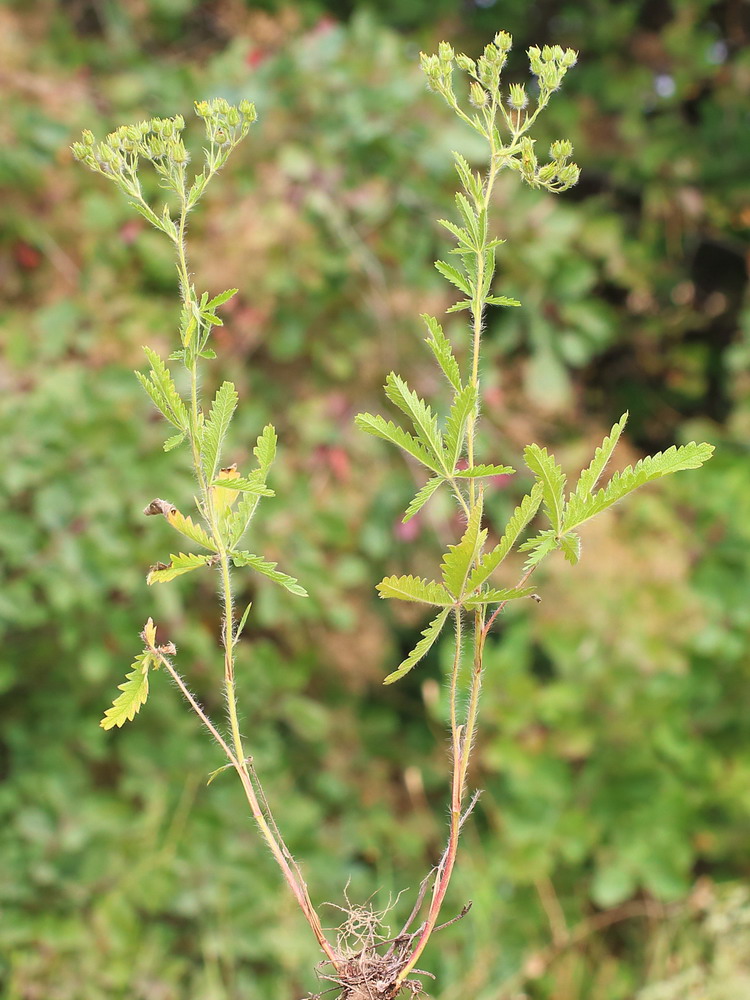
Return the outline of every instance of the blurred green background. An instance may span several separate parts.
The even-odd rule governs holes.
[[[420,311],[440,313],[453,299],[431,264],[446,243],[434,220],[452,212],[452,148],[476,156],[474,139],[422,85],[417,54],[444,37],[473,55],[501,27],[516,36],[509,79],[525,78],[527,45],[556,42],[582,53],[542,122],[543,138],[571,137],[584,174],[578,187],[556,199],[504,177],[496,189],[495,228],[504,237],[497,290],[522,299],[523,310],[494,310],[487,321],[485,457],[514,464],[529,439],[551,446],[572,473],[626,407],[632,414],[620,461],[694,437],[718,445],[710,466],[645,492],[587,532],[581,567],[554,560],[539,579],[544,603],[509,615],[489,650],[482,734],[472,782],[486,790],[467,832],[446,914],[473,898],[471,915],[435,938],[423,961],[438,977],[432,996],[465,1000],[735,1000],[750,995],[750,364],[747,258],[750,227],[750,8],[739,0],[536,0],[382,0],[374,10],[353,2],[249,3],[244,0],[39,0],[0,4],[0,286],[0,447],[3,487],[0,520],[0,990],[6,1000],[295,1000],[317,987],[313,941],[254,832],[238,784],[227,774],[206,788],[206,774],[222,762],[166,678],[156,675],[147,709],[123,732],[103,733],[97,722],[127,670],[149,613],[180,648],[178,663],[213,714],[221,719],[213,594],[188,580],[147,591],[144,570],[169,551],[170,531],[140,513],[155,495],[188,505],[193,491],[185,454],[160,452],[163,430],[134,377],[145,342],[168,354],[176,326],[175,273],[168,247],[104,182],[73,163],[67,148],[84,126],[100,135],[121,123],[184,112],[200,97],[255,100],[261,120],[195,215],[191,232],[197,286],[215,291],[238,284],[205,386],[231,375],[243,398],[233,445],[240,460],[270,417],[280,430],[280,456],[254,544],[309,588],[306,602],[246,573],[236,578],[255,608],[238,660],[245,731],[290,848],[303,859],[314,900],[367,899],[382,907],[408,886],[393,915],[394,928],[443,843],[447,775],[441,686],[445,649],[391,689],[379,682],[417,638],[423,619],[377,601],[373,586],[385,572],[430,572],[454,528],[439,506],[403,529],[399,519],[416,483],[400,457],[352,428],[357,409],[383,409],[381,381],[394,366],[425,393],[441,390],[421,341]],[[498,527],[525,485],[522,475],[490,496],[489,514]]]

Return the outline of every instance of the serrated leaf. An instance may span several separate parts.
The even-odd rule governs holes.
[[[544,506],[552,527],[557,535],[561,533],[565,501],[565,489],[566,479],[559,465],[556,464],[554,457],[547,452],[546,448],[541,448],[534,443],[526,447],[524,454],[526,465],[535,476],[542,487],[543,493]]]
[[[412,517],[418,513],[436,491],[443,481],[442,477],[433,477],[420,489],[410,503],[401,522],[406,524]]]
[[[441,326],[435,318],[426,314],[422,314],[422,318],[428,328],[430,335],[425,341],[428,345],[445,375],[455,390],[460,393],[462,387],[459,367],[452,350],[452,346],[445,335]]]
[[[503,603],[507,601],[523,598],[530,596],[534,591],[533,587],[519,589],[515,588],[481,590],[475,594],[469,594],[462,603],[464,607],[471,608],[488,604]]]
[[[393,576],[385,578],[376,586],[381,598],[387,599],[391,598],[446,607],[454,606],[454,599],[444,586],[436,582],[427,580],[409,575],[397,577]]]
[[[505,466],[483,464],[454,472],[455,478],[464,478],[468,479],[492,477],[500,475],[508,475],[515,474],[515,470],[511,467]]]
[[[355,425],[365,432],[393,443],[411,455],[433,472],[442,475],[444,471],[436,460],[424,446],[411,435],[400,427],[380,416],[367,413],[360,413],[355,418]]]
[[[147,585],[168,582],[178,577],[207,565],[213,560],[214,556],[207,556],[195,553],[181,553],[170,556],[170,563],[166,565],[159,564],[151,569],[147,576]]]
[[[505,296],[488,296],[485,300],[486,304],[491,305],[509,307],[521,307],[521,302],[517,299]]]
[[[121,728],[126,721],[132,721],[142,706],[146,702],[149,690],[148,671],[153,657],[148,651],[144,651],[136,657],[131,666],[131,672],[127,674],[125,682],[119,685],[118,689],[121,693],[114,701],[111,707],[107,709],[100,723],[101,728],[108,730],[116,726]]]
[[[463,596],[467,580],[477,556],[487,536],[487,529],[481,529],[483,506],[481,499],[475,505],[471,511],[465,531],[461,539],[457,544],[448,546],[448,551],[444,554],[441,566],[444,585],[451,594],[458,599]]]
[[[618,422],[614,424],[608,436],[604,438],[601,446],[597,447],[590,465],[582,472],[575,489],[574,495],[583,501],[592,492],[608,463],[625,426],[629,415],[627,411]]]
[[[445,310],[446,313],[455,313],[460,311],[469,310],[473,307],[473,302],[470,300],[463,300],[456,303],[450,307]]]
[[[238,396],[235,387],[231,382],[225,381],[217,392],[209,416],[204,425],[201,443],[201,460],[205,476],[208,480],[213,481],[219,464],[222,445],[238,401]]]
[[[235,509],[231,514],[227,522],[225,532],[228,546],[232,548],[237,545],[244,534],[260,502],[260,497],[247,493],[242,493]]]
[[[256,479],[251,475],[247,477],[228,477],[225,479],[216,480],[210,484],[215,487],[218,486],[230,490],[241,492],[251,493],[256,496],[271,497],[275,496],[275,492],[266,486],[260,477]]]
[[[578,563],[580,559],[581,547],[581,540],[579,535],[573,532],[565,535],[560,539],[560,546],[567,561],[574,565]]]
[[[205,304],[205,308],[210,309],[215,309],[219,306],[222,305],[234,296],[238,291],[237,287],[225,291],[217,295]]]
[[[295,578],[275,569],[278,563],[267,560],[263,557],[247,552],[232,552],[231,557],[236,567],[248,567],[254,569],[274,582],[282,586],[290,592],[298,596],[307,597],[307,592],[298,582]]]
[[[424,446],[432,452],[438,462],[442,465],[444,461],[444,449],[442,435],[439,429],[437,417],[432,411],[429,405],[410,389],[406,382],[392,371],[387,377],[385,386],[386,396],[412,420],[417,437]]]
[[[506,526],[504,534],[497,546],[483,556],[477,567],[472,573],[467,583],[467,591],[471,593],[482,585],[509,554],[520,534],[535,515],[542,501],[542,487],[536,482],[529,495],[524,498],[511,517]]]
[[[546,529],[533,538],[526,541],[519,547],[519,551],[530,551],[531,555],[527,559],[524,565],[525,569],[531,568],[541,562],[544,557],[561,546],[561,542],[554,529]]]
[[[584,498],[574,495],[570,498],[566,511],[564,530],[569,531],[610,507],[626,496],[647,483],[677,472],[698,468],[711,458],[714,448],[711,444],[691,442],[678,448],[674,445],[666,451],[641,460],[634,466],[629,466],[621,472],[615,472],[606,488]]]
[[[382,683],[388,685],[398,680],[411,670],[429,651],[439,636],[451,609],[447,608],[437,615],[433,620],[422,632],[422,637],[406,659],[402,661],[398,668],[387,676]]]
[[[224,325],[222,319],[217,316],[213,313],[208,311],[203,311],[201,314],[202,319],[210,326],[220,327]]]
[[[483,198],[483,185],[479,174],[473,172],[465,158],[459,153],[454,150],[453,155],[456,169],[462,184],[466,191],[470,193],[475,201],[478,202]]]
[[[442,260],[439,260],[434,263],[435,268],[450,282],[466,295],[471,297],[472,291],[465,276],[454,266]]]
[[[262,432],[257,439],[253,452],[259,464],[260,469],[267,473],[276,456],[277,436],[274,426],[269,424],[265,426]]]
[[[211,360],[216,359],[217,355],[213,349],[207,348],[198,352],[198,357],[205,359]]]
[[[166,519],[173,528],[188,538],[200,545],[212,551],[216,551],[216,546],[202,525],[193,522],[191,516],[184,516],[180,511],[173,507],[165,515]]]
[[[163,400],[164,408],[160,407],[165,416],[180,430],[186,430],[190,424],[187,409],[175,386],[171,373],[164,362],[155,351],[146,346],[143,348],[152,369],[149,380],[156,392]]]
[[[438,219],[438,224],[442,226],[450,232],[459,242],[463,246],[468,250],[472,252],[476,252],[477,248],[471,233],[466,229],[458,226],[448,220],[442,219]]]
[[[474,210],[464,193],[458,192],[455,196],[456,205],[472,237],[475,249],[481,247],[482,243],[480,222],[476,215]]]
[[[183,431],[170,437],[164,442],[163,447],[164,452],[168,452],[174,449],[184,442],[187,433]]]
[[[477,387],[470,384],[456,394],[446,421],[445,445],[448,467],[452,472],[462,454],[468,420],[477,410]]]

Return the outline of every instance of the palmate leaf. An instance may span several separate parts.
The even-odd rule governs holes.
[[[562,526],[565,501],[565,488],[566,480],[560,466],[556,464],[554,456],[550,455],[545,448],[541,448],[535,444],[530,444],[524,451],[525,463],[535,476],[542,487],[545,510],[556,535],[560,534]]]
[[[437,417],[432,411],[429,405],[408,387],[407,383],[392,371],[387,377],[385,386],[386,396],[412,420],[417,437],[420,441],[434,456],[441,466],[444,462],[444,449],[442,435],[439,429]]]
[[[466,582],[475,560],[487,536],[487,529],[481,529],[481,521],[483,510],[481,498],[473,508],[470,514],[466,529],[460,541],[455,545],[450,545],[447,552],[443,557],[441,568],[445,587],[455,598],[461,599],[464,593]]]
[[[257,439],[257,442],[253,452],[263,473],[267,473],[276,456],[277,440],[277,436],[274,426],[269,424],[265,426],[261,434]]]
[[[101,728],[108,730],[116,726],[121,728],[127,720],[131,722],[142,706],[146,702],[149,690],[148,672],[152,662],[152,654],[145,650],[137,656],[131,666],[131,672],[127,674],[125,682],[119,685],[118,690],[122,693],[115,698],[111,707],[107,709],[100,723]]]
[[[429,651],[439,636],[451,609],[445,607],[422,632],[422,637],[407,658],[403,660],[397,669],[385,677],[383,683],[387,685],[393,683],[398,680],[411,670]]]
[[[380,416],[367,413],[356,414],[355,425],[365,432],[393,443],[411,455],[433,472],[442,475],[444,471],[438,462],[422,444],[402,428]]]
[[[238,401],[237,391],[233,383],[225,381],[218,390],[212,405],[210,413],[204,425],[201,440],[201,460],[205,476],[210,482],[214,479],[219,463],[221,448]]]
[[[569,531],[610,507],[626,496],[647,483],[677,472],[698,468],[711,458],[714,450],[711,444],[691,442],[681,447],[673,446],[666,451],[641,460],[634,466],[629,466],[621,472],[615,472],[607,486],[596,493],[585,497],[573,495],[569,500],[565,515],[564,532]]]
[[[446,607],[454,606],[454,599],[444,586],[436,582],[408,575],[399,577],[393,576],[385,578],[376,586],[381,598],[391,598]]]
[[[426,314],[422,314],[422,318],[428,328],[431,336],[425,339],[444,374],[456,391],[460,392],[462,388],[459,366],[453,353],[451,345],[445,335],[441,326],[435,318]]]
[[[464,478],[468,479],[494,477],[494,476],[515,474],[515,470],[511,467],[506,466],[490,465],[483,464],[454,472],[455,478]]]
[[[542,501],[542,488],[539,483],[535,483],[530,494],[526,496],[515,510],[506,526],[504,535],[496,547],[484,555],[476,568],[472,573],[467,584],[467,591],[472,592],[480,587],[509,554],[520,534],[535,515]]]
[[[170,564],[158,564],[151,568],[147,576],[147,584],[170,582],[177,577],[212,563],[216,557],[193,553],[170,554]]]
[[[477,388],[473,385],[467,385],[464,389],[457,393],[446,420],[445,446],[448,468],[454,470],[456,464],[462,453],[468,420],[477,410]]]
[[[609,436],[605,437],[601,445],[597,448],[590,464],[581,474],[573,494],[582,501],[592,492],[608,463],[625,426],[629,415],[627,410],[618,422],[612,427]]]
[[[307,597],[308,593],[298,582],[295,578],[276,569],[277,563],[251,553],[242,551],[230,553],[235,567],[250,567],[286,589],[297,596]]]
[[[433,477],[421,488],[409,504],[401,523],[406,523],[414,516],[418,513],[436,491],[443,481],[442,477]]]

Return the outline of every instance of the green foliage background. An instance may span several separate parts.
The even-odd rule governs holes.
[[[262,522],[263,550],[301,580],[312,596],[304,603],[269,585],[245,593],[257,613],[242,642],[238,667],[245,730],[291,848],[303,858],[314,899],[365,898],[378,888],[377,905],[420,879],[443,845],[446,770],[440,650],[394,688],[380,684],[418,638],[423,619],[378,601],[373,584],[387,573],[428,572],[446,539],[438,511],[398,524],[415,484],[402,460],[352,427],[357,409],[378,407],[384,374],[396,367],[422,392],[433,386],[418,313],[440,313],[451,301],[432,265],[446,241],[434,219],[452,212],[452,148],[471,154],[472,138],[423,87],[416,54],[443,36],[472,53],[499,27],[514,32],[519,79],[526,45],[551,41],[579,49],[582,57],[546,118],[551,138],[569,134],[584,175],[577,189],[558,198],[499,183],[500,289],[525,305],[489,316],[485,374],[493,456],[513,464],[529,439],[549,445],[572,472],[625,408],[632,412],[621,463],[679,441],[711,439],[718,452],[706,468],[665,483],[586,532],[581,570],[554,561],[540,582],[544,603],[507,614],[502,635],[488,651],[482,738],[474,782],[486,790],[466,837],[451,899],[455,913],[472,897],[472,914],[437,938],[425,960],[438,977],[436,997],[622,1000],[631,996],[737,998],[750,974],[743,938],[750,873],[750,728],[747,723],[750,549],[750,314],[747,303],[750,53],[748,11],[730,0],[607,4],[598,0],[466,7],[454,1],[380,5],[378,19],[357,4],[248,5],[241,0],[42,3],[0,6],[0,84],[5,95],[0,147],[0,273],[2,277],[0,443],[4,490],[0,514],[0,989],[9,1000],[289,999],[314,988],[315,948],[252,827],[231,776],[204,783],[220,760],[164,677],[155,677],[148,706],[133,725],[109,735],[97,723],[128,666],[148,613],[165,629],[202,700],[219,713],[213,595],[188,581],[147,592],[144,570],[169,549],[170,529],[140,514],[155,495],[188,504],[193,489],[184,455],[161,453],[162,434],[132,373],[145,342],[168,354],[177,320],[173,263],[165,245],[108,189],[73,164],[66,148],[85,126],[100,134],[124,121],[188,111],[197,96],[255,100],[261,120],[192,223],[193,262],[205,288],[241,287],[218,334],[217,383],[231,375],[243,397],[234,444],[241,459],[271,416],[280,431],[280,457]],[[486,503],[500,524],[525,485],[499,482]]]

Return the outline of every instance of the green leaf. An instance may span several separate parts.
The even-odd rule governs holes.
[[[463,607],[470,608],[488,604],[503,603],[507,601],[523,598],[530,596],[534,591],[534,587],[523,588],[491,589],[481,590],[475,594],[470,594],[463,600]]]
[[[578,534],[572,532],[563,536],[560,540],[560,546],[567,561],[574,565],[578,563],[580,559],[581,547],[581,540]]]
[[[438,219],[438,224],[445,228],[457,239],[459,243],[469,251],[476,252],[477,248],[473,238],[471,232],[445,219]]]
[[[505,296],[489,296],[485,298],[485,304],[491,305],[509,307],[520,307],[521,303],[519,300]]]
[[[414,515],[420,511],[444,480],[440,477],[433,477],[421,488],[409,504],[401,523],[407,523]]]
[[[454,470],[457,462],[462,454],[468,419],[477,412],[477,387],[470,384],[456,394],[446,422],[445,448],[449,470]]]
[[[446,309],[446,313],[453,313],[465,310],[470,310],[473,306],[473,300],[463,300],[456,303],[450,307]]]
[[[169,421],[181,430],[189,428],[189,419],[187,409],[177,390],[170,372],[159,355],[148,347],[143,347],[152,369],[150,381],[156,392],[162,398],[164,405],[162,411]]]
[[[208,360],[212,360],[218,358],[216,353],[213,349],[207,348],[198,352],[198,357],[200,357]]]
[[[257,439],[257,442],[253,452],[259,464],[260,469],[265,473],[267,473],[276,456],[277,436],[274,426],[269,424],[265,426],[261,434]]]
[[[227,763],[214,770],[209,773],[207,780],[207,786],[209,786],[215,779],[218,775],[234,766],[232,763]]]
[[[165,516],[170,525],[186,537],[212,551],[216,551],[216,546],[213,540],[208,534],[202,525],[194,523],[190,516],[184,516],[180,511],[173,507]]]
[[[545,510],[550,520],[551,525],[557,535],[561,533],[565,501],[565,488],[566,480],[559,465],[555,461],[554,457],[534,443],[526,447],[524,454],[526,465],[536,477],[542,487]]]
[[[466,295],[471,296],[472,290],[465,276],[454,266],[442,260],[439,260],[434,263],[435,268],[450,282]]]
[[[483,505],[481,499],[475,505],[471,511],[465,531],[460,541],[455,545],[450,545],[441,565],[444,584],[448,591],[457,599],[461,599],[464,593],[466,582],[478,554],[487,536],[487,529],[481,529],[481,521],[483,510]]]
[[[580,497],[574,494],[570,499],[567,506],[564,527],[566,532],[579,525],[605,510],[626,496],[647,483],[676,472],[698,468],[711,458],[714,448],[711,444],[691,442],[679,448],[673,446],[666,451],[641,460],[634,466],[629,466],[621,472],[615,472],[607,486],[596,493],[585,497]]]
[[[477,567],[472,573],[467,584],[467,591],[472,592],[480,587],[509,554],[520,534],[535,515],[542,501],[542,486],[536,482],[530,494],[526,496],[515,510],[506,526],[504,534],[497,546],[483,556]]]
[[[511,467],[506,466],[490,465],[483,464],[454,472],[455,478],[464,478],[468,479],[492,477],[500,475],[508,475],[515,474],[515,470]]]
[[[148,672],[152,661],[151,653],[144,651],[135,658],[131,666],[131,672],[127,674],[125,682],[118,686],[118,690],[122,692],[114,701],[111,707],[107,709],[100,723],[101,728],[108,730],[116,726],[121,728],[126,721],[132,721],[142,706],[146,702],[149,690]]]
[[[387,599],[392,598],[446,607],[454,606],[454,600],[448,591],[439,583],[408,575],[399,577],[393,576],[384,578],[377,586],[381,598]]]
[[[169,582],[177,577],[207,565],[213,561],[214,557],[193,553],[180,553],[177,555],[171,554],[169,565],[159,564],[151,568],[147,576],[147,584]]]
[[[459,153],[454,150],[453,155],[456,169],[463,187],[473,198],[475,202],[481,201],[483,197],[483,183],[481,178],[478,173],[473,173],[465,158]]]
[[[232,512],[226,523],[225,533],[228,547],[232,548],[237,545],[244,534],[256,510],[260,500],[259,496],[249,493],[243,493],[237,503],[236,507]]]
[[[205,307],[208,309],[214,309],[228,301],[239,291],[236,287],[225,291],[217,295],[209,301],[207,302]]]
[[[365,432],[391,442],[406,451],[429,469],[441,476],[444,471],[440,465],[422,444],[400,427],[380,416],[367,413],[360,413],[355,418],[355,425]]]
[[[452,350],[451,344],[446,337],[441,326],[435,318],[426,314],[422,314],[422,318],[428,328],[431,336],[424,340],[428,345],[445,375],[456,391],[460,392],[462,388],[459,367]]]
[[[456,205],[472,237],[474,248],[478,250],[482,246],[483,242],[481,228],[481,223],[469,201],[463,193],[459,192],[455,196]]]
[[[275,496],[275,492],[266,486],[264,481],[261,478],[262,470],[257,470],[258,475],[256,479],[253,474],[247,477],[227,478],[213,481],[210,485],[241,492],[251,493],[257,496],[271,497]]]
[[[383,684],[391,684],[398,680],[411,670],[427,653],[434,644],[441,632],[451,609],[445,607],[422,632],[422,637],[406,659],[402,661],[398,668],[384,678]]]
[[[295,578],[275,569],[278,563],[267,560],[263,557],[247,552],[232,552],[231,557],[236,567],[250,567],[283,587],[297,596],[308,597],[307,592],[298,582]]]
[[[163,447],[164,452],[169,452],[182,444],[186,436],[186,431],[182,431],[177,434],[171,436],[164,442]]]
[[[594,456],[589,466],[582,472],[577,484],[574,495],[582,501],[590,495],[608,463],[625,426],[629,415],[627,411],[612,428],[609,436],[605,437],[600,447],[596,449]]]
[[[392,371],[387,377],[385,386],[386,396],[412,420],[417,437],[425,447],[431,451],[439,463],[444,464],[444,449],[442,435],[439,429],[437,417],[432,411],[429,405],[410,389],[405,381]]]
[[[238,397],[235,387],[231,382],[225,381],[217,392],[209,416],[204,425],[201,446],[201,460],[205,476],[208,480],[213,481],[219,464],[222,445],[238,401]]]
[[[234,641],[237,642],[242,634],[250,611],[252,607],[252,601],[246,606],[235,632]]]
[[[541,562],[544,557],[561,546],[561,539],[559,539],[555,531],[552,527],[541,532],[536,536],[526,541],[519,547],[519,551],[529,551],[532,553],[527,559],[525,563],[525,569],[531,568]]]

